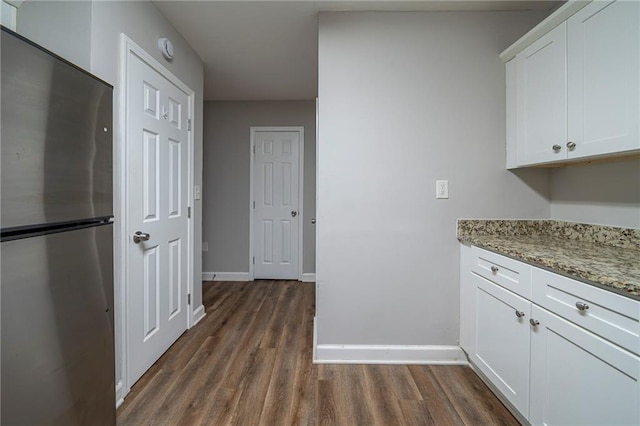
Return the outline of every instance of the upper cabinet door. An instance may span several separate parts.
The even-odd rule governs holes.
[[[594,2],[579,11],[568,20],[568,83],[569,109],[568,134],[567,155],[569,159],[622,152],[640,149],[639,127],[640,73],[639,61],[640,55],[640,1],[613,1],[609,2]]]
[[[566,21],[558,26],[521,52],[516,56],[517,76],[517,159],[519,165],[524,165],[557,161],[566,158],[567,126],[567,54]]]

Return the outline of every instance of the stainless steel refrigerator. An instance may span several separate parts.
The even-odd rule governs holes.
[[[1,192],[1,323],[1,425],[63,424],[68,425],[115,425],[114,344],[113,332],[112,159],[112,86],[3,27],[1,34]]]

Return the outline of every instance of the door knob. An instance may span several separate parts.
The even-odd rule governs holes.
[[[291,211],[291,215],[292,217],[296,217],[297,215],[297,211]]]
[[[133,236],[133,242],[137,244],[143,241],[148,241],[150,238],[150,234],[141,232],[142,231],[136,231],[134,235]]]
[[[311,221],[312,224],[316,224],[316,218],[312,218]]]

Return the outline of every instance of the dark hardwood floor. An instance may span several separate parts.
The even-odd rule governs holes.
[[[314,312],[314,285],[289,281],[256,281],[251,283],[204,283],[204,299],[207,315],[199,324],[184,334],[151,368],[134,386],[117,413],[118,425],[176,425],[181,424],[234,425],[380,425],[519,424],[470,368],[461,366],[329,365],[312,365],[312,328]]]

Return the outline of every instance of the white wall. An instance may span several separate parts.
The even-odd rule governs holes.
[[[319,42],[319,110],[317,240],[317,337],[319,345],[344,344],[369,345],[457,345],[459,316],[458,243],[456,239],[456,219],[460,217],[487,218],[548,218],[550,214],[548,170],[505,171],[505,73],[498,54],[543,18],[544,14],[529,12],[442,12],[426,13],[329,13],[320,15]],[[435,200],[435,179],[449,179],[449,200]]]
[[[315,101],[307,101],[262,101],[206,102],[204,108],[205,123],[204,127],[203,240],[209,242],[209,251],[203,254],[203,270],[210,273],[231,272],[249,274],[250,162],[250,126],[304,126],[304,202],[303,249],[303,273],[315,273],[315,227],[309,220],[315,216]]]
[[[16,31],[20,34],[50,50],[86,70],[90,70],[91,40],[91,21],[92,1],[24,1],[17,10]]]
[[[629,159],[622,161],[571,166],[552,170],[551,175],[551,219],[632,228],[640,228],[640,159]]]
[[[91,21],[91,71],[115,86],[114,95],[114,135],[118,135],[120,130],[118,125],[120,118],[118,112],[119,96],[120,32],[125,34],[161,63],[195,92],[194,140],[195,162],[195,185],[202,185],[203,72],[203,63],[194,51],[151,2],[135,1],[130,2],[110,1],[95,1],[92,8]],[[192,307],[194,310],[202,305],[201,258],[202,208],[201,202],[194,200],[194,261]],[[173,62],[168,62],[162,58],[157,46],[157,40],[161,37],[167,37],[174,43],[175,55]],[[123,379],[121,352],[124,336],[116,332],[116,382]],[[118,219],[123,213],[116,208],[116,234],[118,234],[120,223]],[[118,156],[113,156],[116,160],[114,174],[120,174]],[[121,398],[129,390],[125,387],[119,390],[117,398]],[[122,142],[116,136],[115,145],[122,149]],[[116,330],[123,330],[122,325],[116,322]],[[120,268],[119,260],[116,256],[116,271]],[[116,190],[115,199],[119,199],[120,195]],[[121,184],[114,186],[118,189]]]

